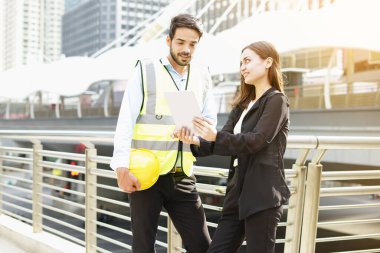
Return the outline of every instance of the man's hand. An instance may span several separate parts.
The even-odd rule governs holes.
[[[185,127],[183,127],[179,130],[176,130],[173,134],[172,136],[175,138],[179,138],[183,143],[188,144],[194,144],[199,146],[200,145],[200,141],[198,137],[193,134],[190,130]]]
[[[136,177],[130,172],[128,168],[122,167],[116,168],[118,186],[119,188],[128,193],[131,193],[136,191],[140,189],[141,186]]]

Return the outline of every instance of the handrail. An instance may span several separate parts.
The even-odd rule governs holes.
[[[291,135],[288,137],[287,144],[288,148],[295,149],[305,149],[303,148],[312,149],[380,149],[380,137],[354,136],[322,136],[300,135]],[[42,141],[64,141],[73,140],[76,142],[95,142],[113,143],[114,131],[59,131],[49,130],[45,131],[41,130],[0,130],[0,138],[9,139],[19,139],[26,140],[30,139]],[[79,137],[77,138],[71,138],[73,137]]]
[[[112,147],[114,131],[58,131],[0,130],[0,178],[5,181],[0,182],[0,213],[22,220],[31,221],[36,232],[44,230],[52,232],[84,246],[88,252],[109,252],[104,248],[97,245],[97,238],[129,250],[130,245],[97,233],[97,225],[131,236],[131,230],[112,224],[108,224],[106,220],[98,220],[100,216],[112,219],[119,219],[129,223],[129,203],[123,199],[113,197],[124,195],[115,182],[116,175],[112,170],[103,168],[109,165],[111,158],[97,153],[94,143],[102,143]],[[285,169],[285,176],[292,194],[289,204],[283,207],[287,210],[286,220],[279,223],[286,229],[285,238],[278,238],[276,243],[284,245],[284,253],[294,253],[298,252],[313,253],[316,244],[337,240],[351,240],[367,238],[378,240],[377,234],[355,232],[352,236],[318,237],[316,233],[318,227],[334,229],[350,224],[353,226],[358,223],[372,225],[371,221],[378,222],[379,218],[365,217],[357,217],[325,221],[317,219],[319,212],[331,212],[338,210],[357,209],[355,210],[380,209],[380,204],[365,203],[353,204],[331,203],[327,206],[320,206],[318,201],[322,198],[354,197],[358,195],[380,194],[380,187],[372,185],[365,186],[349,184],[355,180],[380,180],[380,170],[324,171],[322,164],[326,151],[343,150],[363,150],[367,151],[380,150],[380,137],[342,136],[311,136],[289,135],[287,149],[298,152],[291,169]],[[228,170],[214,167],[194,166],[194,174],[212,180],[197,182],[198,191],[204,198],[204,209],[208,212],[221,212],[222,202],[213,203],[217,198],[218,202],[225,194]],[[161,216],[169,221],[166,226],[160,224],[158,232],[167,234],[169,243],[157,241],[156,246],[169,248],[175,252],[182,252],[180,240],[166,212],[161,212]],[[84,143],[87,147],[85,155],[60,150],[56,151],[46,150],[42,147],[46,143]],[[33,148],[16,148],[2,145],[2,140],[22,140],[34,143]],[[85,223],[85,228],[77,227],[72,223],[50,215],[54,212]],[[67,236],[55,228],[49,226],[51,222],[75,231],[79,237]],[[76,172],[83,176],[82,180],[78,178],[68,178],[64,175],[69,172]],[[217,226],[214,220],[208,220],[207,224],[211,229]],[[78,165],[65,164],[62,160],[76,160]],[[32,201],[28,197],[33,193]],[[33,188],[28,187],[33,181]],[[76,187],[68,188],[68,184]],[[49,211],[42,213],[42,209]],[[312,158],[307,162],[312,153]]]
[[[18,136],[38,136],[44,138],[48,136],[68,136],[73,137],[77,136],[84,137],[82,136],[89,137],[95,137],[99,136],[106,137],[113,137],[114,133],[113,131],[83,131],[61,130],[0,130],[0,136],[4,136],[8,135],[13,136],[17,135]]]
[[[360,136],[362,137],[352,136],[318,136],[318,149],[379,149],[380,147],[380,137],[368,137]]]

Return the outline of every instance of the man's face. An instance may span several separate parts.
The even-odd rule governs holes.
[[[177,28],[174,35],[172,41],[168,35],[167,39],[167,43],[170,48],[170,55],[174,62],[180,66],[184,66],[188,65],[191,60],[196,47],[200,39],[198,34],[195,30],[187,28]]]

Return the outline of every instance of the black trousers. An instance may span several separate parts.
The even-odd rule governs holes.
[[[156,237],[160,210],[161,212],[163,206],[167,211],[182,239],[185,249],[190,253],[205,253],[211,241],[206,223],[206,219],[200,198],[195,186],[195,176],[189,177],[182,173],[177,173],[160,176],[156,184],[147,190],[135,192],[129,195],[130,201],[133,239],[132,244],[132,252],[137,253],[150,253],[155,252],[154,245]]]
[[[219,221],[218,226],[213,237],[208,253],[237,253],[245,237],[247,244],[247,253],[275,253],[275,244],[277,225],[281,218],[283,211],[282,206],[265,210],[249,216],[243,220],[239,219],[238,199],[239,197],[238,191],[235,186],[229,187],[228,188],[223,207],[222,215]]]

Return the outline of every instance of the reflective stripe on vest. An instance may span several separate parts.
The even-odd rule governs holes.
[[[178,151],[178,141],[168,142],[162,141],[158,141],[138,140],[133,140],[133,147],[137,149],[138,148],[145,148],[148,146],[152,148],[150,149],[163,151],[168,150]],[[183,145],[183,146],[182,150],[186,152],[191,152],[190,147],[189,145]]]
[[[131,148],[144,148],[153,151],[160,160],[160,174],[167,174],[176,164],[178,153],[179,140],[171,137],[175,127],[165,96],[165,92],[172,91],[178,91],[177,87],[172,78],[161,62],[157,61],[144,60],[140,61],[142,72],[142,79],[144,95],[142,108],[134,129]],[[207,84],[204,83],[205,78],[198,69],[192,67],[187,70],[189,71],[187,89],[194,92],[200,107],[203,108],[203,102],[205,95]],[[182,152],[182,168],[185,174],[189,176],[192,174],[192,166],[195,159],[192,154],[189,145],[183,143]]]

